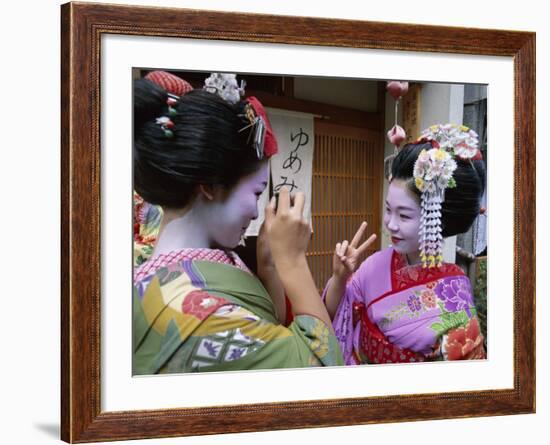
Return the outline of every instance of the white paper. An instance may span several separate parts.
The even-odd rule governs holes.
[[[278,142],[279,152],[271,158],[271,174],[273,182],[273,190],[276,194],[282,186],[286,186],[291,193],[304,192],[305,196],[305,202],[303,216],[311,223],[312,168],[314,149],[314,128],[313,115],[277,109],[267,109],[269,118]]]

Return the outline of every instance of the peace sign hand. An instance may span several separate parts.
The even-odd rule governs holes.
[[[346,239],[341,243],[337,243],[336,246],[333,257],[333,273],[334,277],[343,280],[347,280],[359,267],[366,257],[368,248],[371,246],[376,239],[376,234],[372,234],[366,241],[359,246],[358,245],[363,237],[367,227],[367,223],[363,222],[352,239],[350,244]]]

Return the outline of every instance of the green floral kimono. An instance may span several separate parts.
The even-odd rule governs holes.
[[[134,251],[133,259],[134,267],[137,267],[145,262],[151,255],[154,249],[154,245],[157,239],[163,214],[162,207],[153,205],[145,201],[138,193],[134,191],[133,196],[133,205]]]
[[[297,316],[287,329],[277,321],[273,304],[267,292],[257,278],[248,272],[216,260],[180,259],[191,257],[187,254],[181,255],[176,252],[146,272],[137,273],[134,280],[133,303],[133,375],[203,371],[220,371],[342,365],[343,361],[337,339],[325,324],[315,317],[304,315]],[[197,249],[201,251],[220,252],[207,249]]]

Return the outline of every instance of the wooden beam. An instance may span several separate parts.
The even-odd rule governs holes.
[[[311,101],[304,100],[283,96],[278,96],[261,91],[253,90],[247,90],[247,96],[254,96],[258,98],[264,106],[300,112],[309,113],[320,119],[326,120],[332,123],[364,128],[376,131],[380,131],[381,126],[383,126],[383,114],[379,112],[367,112]]]

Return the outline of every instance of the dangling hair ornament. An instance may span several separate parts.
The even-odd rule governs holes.
[[[244,95],[244,91],[246,84],[242,79],[239,87],[236,78],[236,74],[222,73],[213,73],[205,80],[203,89],[207,91],[218,95],[225,100],[235,105]]]
[[[240,115],[240,116],[245,118],[249,123],[238,131],[241,132],[250,129],[248,143],[252,145],[256,152],[258,159],[263,159],[264,155],[264,145],[266,133],[266,126],[262,117],[256,114],[256,112],[252,104],[249,102],[245,105],[244,114]]]
[[[422,150],[415,163],[413,174],[416,187],[421,191],[421,217],[419,233],[420,237],[420,256],[423,267],[440,267],[443,259],[442,254],[443,241],[441,223],[441,210],[445,195],[445,189],[457,187],[453,174],[457,167],[455,159],[457,157],[463,160],[470,160],[477,159],[480,155],[478,148],[479,143],[477,133],[467,127],[453,124],[444,125],[434,125],[423,131],[420,139],[414,142],[415,144],[429,142],[433,148],[426,150]]]

